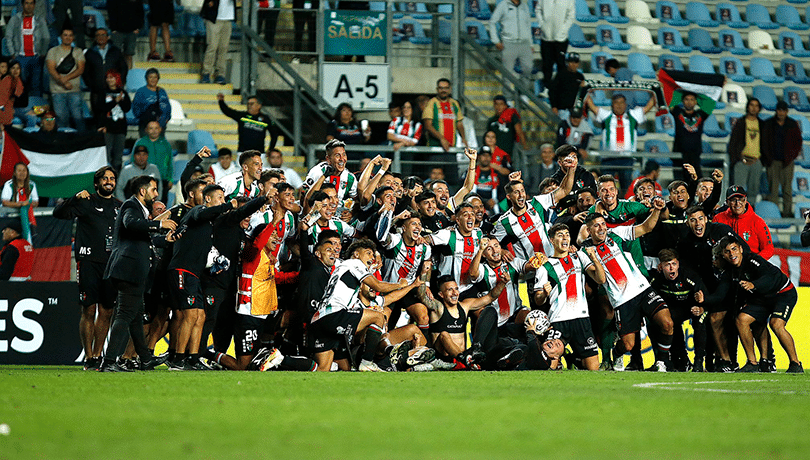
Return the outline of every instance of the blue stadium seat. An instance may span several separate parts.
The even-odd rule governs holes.
[[[491,17],[491,11],[489,6],[486,0],[466,0],[465,5],[465,11],[466,17],[471,18],[475,18],[481,20],[489,20]]]
[[[652,139],[646,141],[644,145],[644,149],[646,152],[657,153],[670,153],[670,149],[667,143],[662,140]]]
[[[449,45],[451,42],[452,29],[452,25],[449,19],[442,17],[438,19],[438,38],[440,42]]]
[[[671,26],[680,27],[688,26],[690,22],[682,17],[678,5],[670,1],[658,1],[656,4],[655,13],[655,17],[667,24]]]
[[[780,25],[774,22],[773,22],[768,9],[762,5],[754,3],[749,3],[746,8],[746,17],[747,21],[763,30],[779,29]]]
[[[731,29],[721,29],[718,34],[718,45],[722,48],[736,55],[751,55],[753,51],[745,47],[741,36],[738,31]]]
[[[596,42],[601,46],[606,46],[610,49],[615,50],[629,50],[632,46],[623,42],[619,31],[615,26],[607,24],[599,24],[596,29]]]
[[[740,59],[734,56],[728,56],[720,58],[719,69],[720,73],[726,76],[736,82],[740,82],[749,83],[754,81],[754,77],[746,74],[743,64]]]
[[[587,40],[579,24],[573,23],[569,29],[568,34],[569,45],[576,48],[592,48],[595,44],[592,40]],[[533,39],[538,45],[540,42],[540,28],[538,23],[534,22],[532,24]],[[535,32],[535,27],[537,28],[537,32]]]
[[[83,6],[83,14],[84,16],[83,20],[88,30],[92,30],[102,28],[108,29],[104,15],[100,11],[95,8],[88,6]]]
[[[699,55],[692,55],[689,59],[689,71],[694,72],[705,73],[709,73],[714,74],[715,72],[712,62],[707,56]]]
[[[724,119],[724,124],[726,129],[730,131],[732,130],[734,125],[738,120],[744,116],[744,113],[734,112],[726,112]]]
[[[693,49],[707,54],[717,54],[722,53],[723,49],[715,45],[710,34],[707,30],[699,28],[694,28],[689,30],[688,37],[689,46]]]
[[[369,10],[371,11],[384,12],[386,9],[386,3],[384,2],[369,2]],[[393,11],[393,4],[391,4],[391,8]]]
[[[127,72],[127,76],[125,85],[125,89],[129,92],[134,92],[138,89],[146,85],[146,81],[145,77],[146,73],[146,69],[134,67]]]
[[[789,31],[780,32],[777,42],[777,48],[780,49],[794,57],[810,57],[810,50],[805,49],[802,39],[796,32]]]
[[[781,60],[780,67],[782,76],[791,81],[798,84],[806,84],[810,83],[810,77],[808,77],[802,64],[799,60],[790,58]]]
[[[803,112],[810,112],[810,103],[808,103],[808,98],[803,88],[796,86],[788,86],[783,89],[783,100],[788,103],[790,108]]]
[[[601,122],[598,126],[594,121],[595,117],[591,116],[590,115],[587,119],[588,123],[589,123],[594,134],[594,136],[598,136],[602,134],[602,131]]]
[[[657,133],[665,133],[670,136],[674,136],[674,119],[672,115],[668,113],[666,113],[655,117],[655,129]]]
[[[397,10],[405,13],[411,16],[415,19],[420,20],[428,20],[432,19],[432,15],[428,11],[426,6],[424,3],[410,2],[402,2],[397,4]]]
[[[802,171],[797,171],[794,173],[793,186],[793,195],[799,195],[807,197],[810,197],[810,173]]]
[[[575,19],[580,22],[591,23],[598,22],[599,18],[592,14],[586,0],[575,0]]]
[[[618,24],[625,24],[629,22],[629,18],[622,16],[618,6],[614,0],[595,0],[595,9],[596,15],[599,19],[606,20],[611,23]]]
[[[702,141],[702,146],[701,153],[714,153],[714,151],[711,145],[708,141]]]
[[[603,51],[599,51],[591,54],[591,62],[590,73],[601,73],[605,76],[608,76],[607,72],[604,69],[604,63],[608,60],[613,59],[613,56],[609,53]]]
[[[681,60],[678,56],[670,54],[663,54],[659,56],[659,60],[658,67],[667,70],[674,70],[683,71],[684,67]]]
[[[794,217],[798,219],[804,219],[803,213],[807,210],[810,210],[810,202],[797,202],[799,203],[794,203]]]
[[[773,222],[773,220],[782,218],[779,208],[775,203],[765,200],[756,203],[756,214],[766,221],[769,227],[773,229],[782,229],[789,228],[791,224],[777,224]]]
[[[798,12],[794,6],[790,5],[778,5],[776,9],[776,22],[785,27],[787,27],[793,30],[800,30],[802,31],[810,29],[810,25],[802,22]]]
[[[776,75],[776,73],[773,64],[769,59],[760,57],[755,57],[750,59],[750,72],[753,77],[761,80],[766,83],[783,83],[786,78]]]
[[[765,85],[758,85],[753,87],[752,95],[760,101],[762,108],[771,111],[775,110],[777,102],[777,98],[774,91],[772,87]]]
[[[411,43],[419,45],[428,45],[432,43],[432,38],[427,37],[423,29],[421,24],[414,19],[406,16],[400,20],[398,27],[404,39],[408,39]]]
[[[444,14],[451,14],[453,11],[453,4],[440,4],[438,7],[438,12]]]
[[[187,144],[187,152],[198,152],[203,146],[207,146],[211,151],[213,157],[217,157],[218,153],[217,147],[211,133],[205,130],[193,130],[188,133]]]
[[[734,28],[745,28],[749,27],[749,22],[742,21],[740,13],[736,6],[730,3],[718,3],[716,7],[716,18],[724,25]]]
[[[798,122],[799,122],[802,133],[802,138],[806,141],[810,140],[810,121],[808,121],[807,117],[803,115],[799,114],[789,115],[792,119],[793,118]]]
[[[701,27],[716,27],[720,25],[719,21],[712,19],[706,4],[699,2],[689,2],[686,7],[686,19],[695,24]]]
[[[467,33],[475,38],[477,43],[483,46],[490,46],[493,44],[489,37],[488,31],[484,24],[480,22],[475,20],[467,19],[465,22],[465,26]]]
[[[183,171],[188,163],[188,160],[180,159],[174,159],[173,162],[173,182],[176,183],[180,182],[181,176]]]
[[[635,74],[643,78],[655,78],[655,71],[648,55],[641,53],[630,53],[628,56],[628,60],[627,67]]]
[[[711,114],[706,120],[704,126],[704,132],[707,136],[717,138],[721,138],[725,137],[729,135],[729,131],[723,129],[719,126],[719,122],[714,114]]]
[[[658,30],[658,44],[671,52],[682,53],[692,53],[692,47],[684,45],[680,31],[672,27],[660,27]]]

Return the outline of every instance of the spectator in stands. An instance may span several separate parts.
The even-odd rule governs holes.
[[[570,112],[573,107],[580,89],[584,84],[585,76],[579,71],[580,59],[579,53],[574,52],[570,52],[565,55],[565,67],[559,68],[557,73],[552,81],[549,97],[553,112],[557,115],[562,111]]]
[[[568,47],[568,32],[575,19],[575,0],[538,0],[535,7],[536,19],[541,29],[541,54],[543,74],[544,91],[551,87],[553,67],[556,62],[558,70],[565,68],[564,57]]]
[[[726,191],[726,203],[728,207],[725,211],[718,213],[712,221],[727,225],[748,244],[752,252],[768,260],[774,255],[774,247],[769,227],[765,221],[755,213],[748,201],[746,191],[741,185],[733,185]]]
[[[6,221],[2,229],[2,240],[3,246],[0,250],[0,281],[28,281],[30,279],[34,258],[33,248],[29,241],[23,238],[22,224],[18,218],[11,218]]]
[[[110,69],[105,74],[105,83],[106,91],[100,94],[104,98],[99,100],[94,108],[94,116],[100,131],[104,133],[107,152],[108,164],[114,168],[117,173],[121,171],[122,165],[122,158],[127,131],[126,113],[131,109],[131,102],[129,96],[124,87],[123,79],[116,69]]]
[[[794,161],[802,151],[803,144],[801,130],[797,122],[788,116],[788,104],[784,101],[779,101],[776,106],[775,115],[762,123],[763,131],[763,142],[766,147],[762,152],[762,161],[767,170],[770,192],[768,200],[778,205],[779,190],[780,184],[782,189],[782,214],[784,218],[793,217],[792,188],[794,169]]]
[[[49,109],[41,114],[40,119],[40,125],[38,131],[41,135],[54,134],[59,130],[56,126],[56,115],[54,111]]]
[[[633,81],[633,73],[627,67],[622,67],[618,60],[614,58],[606,60],[604,65],[606,73],[611,77],[617,82],[626,81]]]
[[[632,153],[637,151],[637,125],[646,121],[645,116],[653,107],[655,103],[655,98],[651,97],[645,107],[636,107],[627,111],[627,98],[622,94],[613,94],[610,110],[598,107],[593,101],[591,95],[586,96],[585,102],[588,108],[596,114],[595,122],[604,122],[605,126],[603,130],[602,150],[619,153],[623,157],[629,157]],[[621,187],[627,187],[631,181],[633,158],[613,158],[605,159],[601,162],[605,167],[602,172],[619,178]],[[610,166],[617,167],[613,170]]]
[[[220,148],[218,151],[218,157],[216,163],[211,164],[208,171],[213,177],[216,183],[226,176],[240,171],[239,165],[235,162],[232,161],[232,151],[227,148]]]
[[[294,51],[303,51],[311,53],[315,52],[315,41],[317,30],[316,24],[317,22],[317,11],[319,10],[320,0],[293,0],[292,5],[293,11],[294,33]],[[306,47],[303,47],[303,37],[305,27],[307,31]],[[311,57],[307,56],[304,60],[309,61]],[[294,58],[293,62],[297,62]]]
[[[9,64],[4,58],[0,62],[0,125],[6,126],[11,124],[15,115],[14,105],[16,98],[22,95],[23,91],[23,85],[18,73],[16,77],[9,72]]]
[[[367,143],[371,135],[370,127],[367,126],[368,122],[364,120],[366,126],[356,120],[354,114],[352,106],[348,103],[342,103],[338,105],[334,118],[329,123],[327,127],[327,134],[326,138],[327,142],[334,139],[340,140],[347,145],[358,145]],[[350,161],[358,161],[362,158],[362,153],[356,151],[347,153]]]
[[[212,75],[216,75],[213,82],[223,85],[227,82],[225,78],[226,68],[226,56],[230,42],[232,30],[232,24],[235,19],[235,5],[233,0],[210,0],[204,2],[200,14],[205,21],[206,31],[206,48],[202,68],[201,83],[210,83]]]
[[[270,47],[275,47],[275,37],[277,24],[281,6],[281,0],[259,0],[258,4],[259,8],[258,13],[258,19],[261,27],[263,24],[264,38]]]
[[[272,168],[281,170],[284,174],[287,183],[294,187],[296,190],[302,187],[303,182],[298,173],[292,168],[283,165],[283,154],[278,148],[271,148],[266,154],[268,163]]]
[[[109,42],[108,30],[101,28],[95,31],[95,44],[85,52],[85,71],[82,77],[90,92],[90,103],[91,109],[94,114],[100,111],[99,107],[104,105],[108,90],[107,74],[108,70],[115,70],[120,77],[120,88],[124,89],[128,67],[123,54],[119,48]],[[95,122],[101,121],[97,117]],[[103,126],[98,123],[98,127]],[[116,171],[120,171],[119,167]]]
[[[397,118],[402,116],[402,110],[400,105],[395,102],[390,102],[388,106],[388,111],[389,117],[392,121],[396,119]]]
[[[484,146],[489,148],[492,158],[492,167],[498,175],[499,179],[499,183],[498,196],[502,198],[506,196],[503,188],[509,181],[508,176],[512,170],[511,155],[502,149],[497,144],[497,135],[496,131],[490,130],[484,134]]]
[[[530,78],[533,62],[530,0],[510,0],[497,3],[489,22],[490,38],[498,50],[502,52],[502,61],[507,70],[515,73],[515,67],[519,64],[523,78]],[[498,26],[500,26],[500,37],[498,31]]]
[[[685,164],[692,164],[698,177],[703,177],[700,166],[700,156],[702,152],[702,138],[705,122],[709,114],[697,107],[697,97],[695,93],[685,91],[682,95],[682,104],[672,108],[671,113],[674,119],[675,129],[673,145],[673,152],[681,152],[682,162],[675,162],[675,166],[681,166]],[[676,167],[676,172],[681,169]]]
[[[559,166],[555,161],[555,149],[553,145],[547,143],[540,146],[540,155],[537,176],[537,182],[538,184],[547,178],[552,177],[559,168]]]
[[[155,68],[151,68],[147,70],[145,75],[146,85],[138,89],[132,101],[132,111],[139,124],[139,135],[143,136],[145,132],[145,128],[148,122],[157,120],[164,131],[171,116],[171,105],[166,91],[158,85],[160,77],[159,71]]]
[[[75,43],[77,47],[83,49],[85,44],[84,40],[85,34],[83,0],[53,0],[53,13],[54,17],[53,30],[62,31],[67,28],[73,30],[77,35],[75,38]],[[70,19],[67,19],[67,11],[70,10]]]
[[[85,58],[81,48],[72,46],[75,35],[71,29],[65,28],[61,33],[61,44],[54,47],[49,50],[46,57],[46,64],[50,77],[50,88],[53,106],[62,127],[69,127],[72,118],[76,131],[85,132],[84,105],[80,85],[80,77],[83,73],[85,68]]]
[[[22,66],[18,60],[12,60],[9,64],[9,75],[13,78],[17,79],[21,88],[20,94],[14,97],[13,103],[14,107],[14,116],[22,120],[25,128],[33,128],[37,126],[38,118],[34,112],[33,107],[29,107],[30,103],[29,94],[30,96],[30,88],[24,86],[22,75]]]
[[[495,133],[497,146],[509,155],[515,155],[514,148],[516,141],[520,142],[521,146],[524,151],[528,150],[528,143],[523,131],[520,116],[516,109],[509,106],[504,95],[498,95],[493,98],[493,106],[496,114],[487,120],[487,129]],[[500,178],[505,185],[504,179],[506,178]]]
[[[401,108],[399,116],[393,118],[388,128],[387,137],[390,145],[392,145],[395,151],[404,146],[414,146],[418,144],[422,136],[422,124],[418,121],[419,117],[415,115],[413,105],[410,101],[406,101]],[[391,113],[391,108],[388,112]]]
[[[147,59],[149,61],[161,61],[161,57],[156,48],[158,28],[161,28],[161,31],[165,50],[162,61],[165,62],[174,62],[174,57],[171,48],[171,36],[169,26],[174,23],[174,2],[171,0],[148,0],[149,8],[148,21],[150,25],[149,38],[150,52]]]
[[[762,168],[761,155],[769,147],[763,142],[762,129],[762,124],[759,114],[761,110],[761,104],[757,98],[751,97],[747,103],[745,116],[735,124],[731,131],[728,144],[728,151],[733,171],[732,183],[737,184],[747,191],[748,202],[754,202],[759,194]]]
[[[239,111],[232,109],[226,104],[224,94],[218,92],[217,97],[218,103],[222,113],[237,122],[238,128],[238,152],[243,152],[249,150],[257,150],[261,152],[265,151],[265,143],[266,133],[270,133],[270,144],[269,148],[274,148],[277,142],[278,134],[276,127],[270,117],[261,112],[262,106],[261,102],[257,96],[251,96],[247,98],[247,111]]]
[[[152,176],[156,181],[158,188],[158,197],[163,194],[163,181],[159,170],[157,166],[149,162],[149,152],[146,146],[142,145],[136,145],[133,149],[132,162],[124,167],[120,173],[119,182],[120,186],[116,187],[115,192],[115,197],[123,201],[132,193],[127,186],[129,181],[134,178],[144,175]]]
[[[805,226],[802,231],[800,236],[801,240],[801,244],[804,248],[810,246],[810,212],[805,212],[804,214],[805,222]]]
[[[50,35],[45,16],[35,14],[36,0],[23,0],[21,11],[11,16],[5,29],[6,46],[11,56],[16,58],[22,67],[23,73],[24,86],[29,88],[29,94],[36,96],[41,96],[43,91],[42,80],[42,73],[45,54],[49,47]],[[46,4],[46,0],[41,0]]]
[[[0,193],[0,203],[7,208],[12,208],[22,213],[27,213],[28,220],[31,225],[36,225],[33,210],[39,203],[39,197],[36,185],[30,178],[30,173],[28,167],[25,163],[17,163],[14,167],[13,177],[5,182]]]
[[[658,180],[660,176],[660,164],[654,160],[648,160],[646,163],[641,175],[633,180],[628,189],[624,197],[626,199],[631,199],[635,193],[635,185],[641,180],[646,178],[651,180],[654,184],[655,190],[658,195],[662,195],[662,188]]]
[[[437,82],[437,95],[429,100],[422,112],[422,122],[427,132],[427,146],[440,146],[446,151],[456,145],[456,134],[460,136],[464,146],[468,147],[463,122],[464,117],[459,103],[451,97],[452,87],[450,80],[446,78],[440,78]],[[456,154],[433,154],[428,158],[433,161],[440,161],[448,165],[457,163]],[[446,172],[449,184],[458,185],[458,175],[457,168],[449,168]]]
[[[132,57],[134,56],[137,39],[141,28],[144,24],[144,19],[143,1],[139,0],[119,0],[114,7],[107,10],[109,27],[112,32],[111,40],[122,53],[124,55],[128,68],[132,69]]]
[[[567,119],[562,120],[557,130],[557,136],[556,149],[565,144],[568,144],[577,147],[580,160],[588,156],[587,152],[593,133],[590,123],[584,121],[581,112],[571,110]]]
[[[145,146],[153,163],[158,167],[162,181],[162,189],[165,194],[172,186],[172,181],[174,176],[173,167],[172,149],[171,146],[163,134],[161,126],[155,121],[150,121],[146,127],[146,136],[142,137],[135,143],[135,147],[141,146]],[[161,201],[166,201],[166,197],[162,194],[158,195],[163,197]]]

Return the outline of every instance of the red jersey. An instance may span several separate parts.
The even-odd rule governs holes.
[[[727,209],[714,217],[713,221],[725,224],[730,226],[732,230],[745,240],[753,253],[757,254],[767,260],[771,258],[774,254],[774,247],[769,228],[765,221],[754,212],[753,208],[749,204],[745,212],[739,216],[732,215],[731,209]]]
[[[0,262],[6,255],[7,251],[16,251],[18,255],[9,279],[11,281],[25,281],[30,279],[33,265],[34,258],[33,247],[25,238],[17,238],[5,245],[0,253]]]

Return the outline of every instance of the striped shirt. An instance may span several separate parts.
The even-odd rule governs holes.
[[[602,262],[606,276],[606,281],[605,285],[610,302],[615,309],[642,293],[646,289],[651,286],[639,268],[639,264],[635,262],[629,248],[629,243],[635,239],[634,227],[623,226],[614,228],[609,230],[605,241],[597,245],[590,239],[586,240],[582,245],[595,247],[597,254]]]
[[[551,223],[553,215],[550,208],[556,204],[552,192],[541,195],[537,195],[528,201],[525,212],[519,216],[515,214],[513,209],[510,209],[501,216],[495,225],[494,235],[503,247],[512,242],[515,255],[528,261],[537,251],[546,255],[553,254],[553,248],[547,234],[548,227]]]
[[[483,233],[479,228],[473,229],[471,236],[465,236],[455,227],[440,230],[430,236],[439,258],[438,269],[441,275],[450,275],[458,283],[460,292],[467,290],[472,284],[469,273],[469,269],[473,258],[478,251]]]
[[[430,259],[432,252],[430,246],[426,244],[411,246],[406,245],[401,234],[391,234],[388,242],[383,244],[385,250],[383,254],[385,258],[384,265],[384,281],[391,283],[398,283],[401,279],[405,279],[410,283],[414,282],[419,274],[418,270],[423,261]]]
[[[519,287],[520,279],[525,273],[526,260],[516,257],[510,262],[504,263],[496,267],[492,267],[486,263],[481,263],[479,270],[479,276],[475,283],[476,288],[481,296],[485,295],[492,291],[497,283],[499,275],[502,270],[506,270],[510,276],[511,281],[507,284],[498,298],[486,307],[493,308],[498,312],[498,327],[503,326],[516,312],[525,308],[519,294]]]
[[[535,286],[539,289],[548,282],[552,287],[549,297],[549,318],[551,323],[589,317],[588,305],[585,294],[585,270],[593,263],[584,251],[578,251],[561,258],[550,258],[541,268],[536,271],[535,280]]]

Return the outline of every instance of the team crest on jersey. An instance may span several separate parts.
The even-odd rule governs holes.
[[[745,241],[749,241],[750,235],[750,233],[748,232],[743,232],[743,234],[742,235],[745,240]]]
[[[85,292],[80,292],[79,297],[80,302],[82,302],[86,301],[87,296]]]
[[[187,302],[189,306],[193,306],[195,302],[195,300],[194,296],[188,296],[187,298]]]
[[[215,297],[213,295],[209,295],[206,297],[206,301],[208,305],[214,305],[215,301]]]

